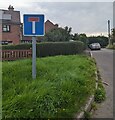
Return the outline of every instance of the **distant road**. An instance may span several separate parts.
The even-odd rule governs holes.
[[[98,108],[95,112],[93,116],[93,118],[113,118],[113,50],[103,49],[99,51],[91,51],[93,56],[95,59],[101,75],[103,80],[103,81],[109,84],[107,87],[107,85],[103,85],[105,86],[107,98],[106,99],[102,104],[100,104]]]

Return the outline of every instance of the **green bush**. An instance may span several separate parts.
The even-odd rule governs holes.
[[[5,50],[17,50],[20,49],[18,50],[22,49],[25,50],[23,49],[28,49],[32,48],[32,45],[30,44],[20,44],[18,45],[6,45],[2,46],[2,49]]]
[[[41,43],[37,44],[37,57],[44,57],[48,56],[63,55],[71,55],[79,53],[82,53],[83,52],[85,48],[83,43],[79,41],[77,42],[49,42]],[[31,49],[32,47],[32,45],[30,44],[21,44],[19,45],[13,45],[7,46],[3,46],[2,49],[6,49],[10,50],[8,49],[14,49],[12,50],[17,49]]]
[[[89,112],[84,111],[84,114],[85,118],[83,119],[87,120],[90,120],[91,116],[91,113]]]
[[[104,88],[102,84],[102,82],[100,82],[99,84],[98,82],[98,87],[95,92],[95,101],[98,103],[100,103],[105,100],[106,96],[106,93]]]
[[[43,57],[47,56],[62,55],[70,55],[80,53],[82,53],[84,49],[84,44],[81,42],[53,42],[51,43],[45,43],[37,44],[37,56]]]

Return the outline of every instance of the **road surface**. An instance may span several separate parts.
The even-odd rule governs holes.
[[[93,118],[113,118],[113,50],[103,49],[99,51],[91,51],[94,58],[95,58],[97,64],[97,68],[98,67],[103,81],[107,83],[108,83],[108,85],[104,85],[106,92],[106,97],[107,97],[105,101],[99,105],[97,109],[94,113]]]

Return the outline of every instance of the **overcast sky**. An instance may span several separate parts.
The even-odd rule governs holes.
[[[51,21],[55,24],[59,24],[60,27],[66,27],[64,26],[72,27],[72,32],[75,33],[85,33],[88,35],[107,35],[107,21],[110,20],[111,22],[111,29],[113,25],[113,4],[112,0],[109,0],[105,2],[104,1],[98,2],[92,1],[94,2],[80,2],[77,0],[76,1],[78,2],[67,2],[70,0],[66,0],[65,2],[61,0],[57,0],[62,2],[56,2],[56,0],[52,0],[55,2],[52,2],[49,0],[51,2],[46,2],[47,0],[41,0],[41,2],[39,2],[36,0],[33,1],[35,2],[31,2],[31,0],[22,0],[19,1],[15,0],[5,0],[1,2],[0,3],[0,9],[7,9],[9,5],[13,5],[15,9],[15,10],[19,10],[21,13],[21,20],[23,16],[23,14],[31,13],[44,14],[45,16],[45,20],[49,19]],[[110,1],[112,2],[107,2]],[[72,0],[74,1],[76,0]]]

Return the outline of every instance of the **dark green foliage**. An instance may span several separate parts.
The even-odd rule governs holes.
[[[76,33],[72,36],[72,39],[76,41],[80,41],[84,43],[86,48],[89,44],[96,43],[100,43],[101,47],[106,47],[108,44],[108,38],[104,36],[97,36],[87,37],[85,33],[80,34]]]
[[[43,57],[48,56],[63,55],[70,55],[74,54],[81,53],[84,51],[84,44],[81,42],[59,42],[55,43],[53,42],[51,43],[42,43],[37,45],[37,56]]]
[[[101,47],[106,47],[108,44],[108,38],[103,36],[96,36],[98,37],[92,36],[94,37],[88,37],[88,44],[95,43],[100,43]]]
[[[76,41],[77,40],[79,40],[79,35],[80,34],[76,33],[72,36],[72,39]]]
[[[112,29],[112,34],[110,40],[111,38],[111,44],[113,45],[114,42],[115,44],[115,28]]]
[[[41,43],[37,44],[37,57],[44,57],[48,56],[63,55],[70,55],[74,54],[81,53],[84,51],[84,44],[82,42],[78,41],[79,42],[53,42]],[[31,49],[32,47],[32,45],[30,44],[20,44],[22,45],[17,45],[3,46],[2,49],[9,49],[7,50],[12,49]]]
[[[88,38],[85,33],[80,34],[76,33],[72,36],[72,39],[76,41],[80,41],[84,43],[85,47],[86,49],[88,45]]]
[[[17,45],[10,45],[2,46],[2,49],[5,50],[17,50],[20,49],[18,50],[31,49],[32,47],[32,45],[30,44],[21,44]]]
[[[64,28],[57,28],[53,29],[47,33],[46,33],[44,37],[42,37],[43,41],[52,42],[63,42],[61,41],[65,42],[63,41],[69,41],[71,38],[71,32],[72,28],[70,27],[69,29],[67,26],[63,29]]]
[[[80,34],[79,37],[79,41],[83,42],[85,45],[86,48],[88,44],[88,39],[86,35],[87,34]]]

